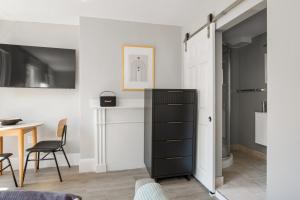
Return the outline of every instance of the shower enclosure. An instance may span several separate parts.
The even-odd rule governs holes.
[[[222,156],[223,160],[228,158],[231,156],[230,149],[230,132],[231,128],[230,125],[231,121],[230,120],[231,116],[230,112],[231,112],[231,64],[231,50],[228,46],[224,44],[223,47],[223,60],[222,64],[223,68],[223,84],[222,89],[223,95],[223,108],[222,106],[223,114],[223,125],[222,130],[223,128],[222,134],[223,132],[222,139]]]
[[[223,168],[229,167],[233,162],[233,156],[230,149],[231,145],[231,138],[230,138],[232,129],[231,125],[232,113],[231,114],[232,108],[232,88],[233,88],[231,84],[232,82],[232,76],[231,78],[232,70],[232,52],[234,49],[238,49],[244,47],[248,45],[252,42],[252,38],[244,38],[246,37],[236,40],[239,42],[231,43],[224,43],[223,46],[223,59],[222,63],[223,71],[223,85],[222,89],[223,95],[223,121],[222,134],[223,132],[222,139],[222,152],[223,164]]]

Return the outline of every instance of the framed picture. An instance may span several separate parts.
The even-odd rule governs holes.
[[[127,45],[123,47],[123,90],[143,90],[146,88],[154,88],[155,84],[155,64],[154,47],[148,46],[139,46]]]

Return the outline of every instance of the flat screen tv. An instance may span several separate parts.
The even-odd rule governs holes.
[[[71,49],[49,48],[41,47],[27,46],[4,44],[0,44],[0,87],[13,87],[36,88],[75,88],[76,66],[76,54],[75,50]]]

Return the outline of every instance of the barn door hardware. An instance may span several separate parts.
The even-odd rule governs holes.
[[[209,26],[210,24],[215,22],[225,15],[233,9],[239,5],[246,0],[236,0],[225,9],[215,16],[213,14],[209,14],[208,18],[208,22],[201,27],[193,33],[189,34],[189,38],[185,37],[184,42],[187,47],[187,41],[197,34],[198,33],[205,28],[208,28],[208,37],[210,37],[210,28]]]
[[[214,17],[213,14],[209,14],[207,20],[207,28],[208,34],[207,32],[207,37],[210,38],[210,25],[213,21]]]

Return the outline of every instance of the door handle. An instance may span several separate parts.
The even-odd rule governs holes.
[[[170,124],[182,124],[184,122],[167,122]]]
[[[166,142],[172,143],[173,142],[181,142],[183,140],[166,140]]]
[[[168,106],[182,106],[184,104],[168,104]]]
[[[212,117],[210,115],[208,118],[209,122],[213,121],[212,120]]]
[[[171,91],[173,90],[167,92],[170,93],[182,93],[184,91],[176,90]]]
[[[172,160],[179,159],[183,159],[185,157],[170,157],[168,158],[164,158],[167,160]]]

